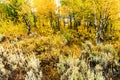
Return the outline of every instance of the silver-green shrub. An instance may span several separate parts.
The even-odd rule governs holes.
[[[41,80],[42,76],[42,70],[41,72],[40,62],[39,58],[36,57],[34,53],[30,52],[32,53],[24,53],[23,50],[22,51],[19,47],[15,47],[15,45],[11,45],[11,46],[6,47],[8,48],[2,48],[4,47],[0,46],[0,80]]]
[[[61,76],[60,79],[63,80],[111,80],[116,77],[114,76],[117,76],[120,72],[119,73],[120,69],[119,62],[118,62],[120,58],[119,58],[117,53],[115,49],[111,46],[113,45],[107,44],[105,45],[101,44],[94,46],[89,42],[88,41],[85,43],[83,43],[82,48],[82,50],[79,57],[74,59],[72,55],[67,56],[62,53],[61,54],[59,57],[59,63],[57,64],[57,68],[58,72]]]

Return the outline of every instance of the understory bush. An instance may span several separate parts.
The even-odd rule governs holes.
[[[13,39],[7,40],[1,43],[0,50],[0,80],[61,80],[96,80],[118,80],[116,79],[120,74],[120,63],[119,65],[120,60],[119,49],[118,51],[119,45],[103,44],[94,45],[90,42],[85,40],[80,42],[80,45],[77,44],[80,40],[74,40],[74,37],[78,37],[67,32],[63,33],[64,34],[59,33],[52,35],[49,36],[33,35],[32,34],[26,38],[22,38],[19,40]]]
[[[42,73],[40,65],[41,61],[40,62],[39,58],[36,57],[34,53],[33,55],[32,52],[30,54],[24,53],[23,52],[20,48],[16,47],[13,45],[10,46],[5,48],[4,49],[1,45],[0,48],[0,80],[41,80],[42,76]]]
[[[67,55],[67,56],[63,54],[62,53],[59,57],[59,63],[57,65],[57,69],[60,76],[60,79],[63,80],[116,80],[116,78],[120,73],[120,67],[118,54],[114,48],[113,49],[112,45],[108,44],[105,45],[101,44],[96,45],[98,46],[94,46],[88,41],[86,41],[86,42],[82,44],[82,51],[79,53],[79,57],[77,58],[75,58],[71,55]]]

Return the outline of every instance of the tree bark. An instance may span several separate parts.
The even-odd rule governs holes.
[[[27,30],[27,35],[29,35],[31,31],[30,21],[27,14],[24,14],[23,17],[23,21],[25,22],[28,32]]]
[[[53,19],[52,12],[50,12],[50,25],[53,29],[53,25],[52,22],[53,24]]]
[[[70,29],[72,29],[72,15],[71,14],[69,15],[70,21]]]

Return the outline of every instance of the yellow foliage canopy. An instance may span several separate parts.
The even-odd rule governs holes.
[[[56,8],[56,5],[55,0],[34,0],[34,4],[37,10],[37,13],[40,15],[46,15],[44,16],[49,15],[49,13],[54,12],[55,12]]]

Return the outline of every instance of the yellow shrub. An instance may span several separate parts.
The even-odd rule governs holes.
[[[18,24],[14,25],[16,24],[12,24],[14,23],[10,21],[8,22],[4,21],[6,22],[2,22],[2,24],[0,28],[0,33],[3,34],[8,35],[8,36],[12,35],[16,36],[22,34],[26,34],[27,30],[23,23]]]

